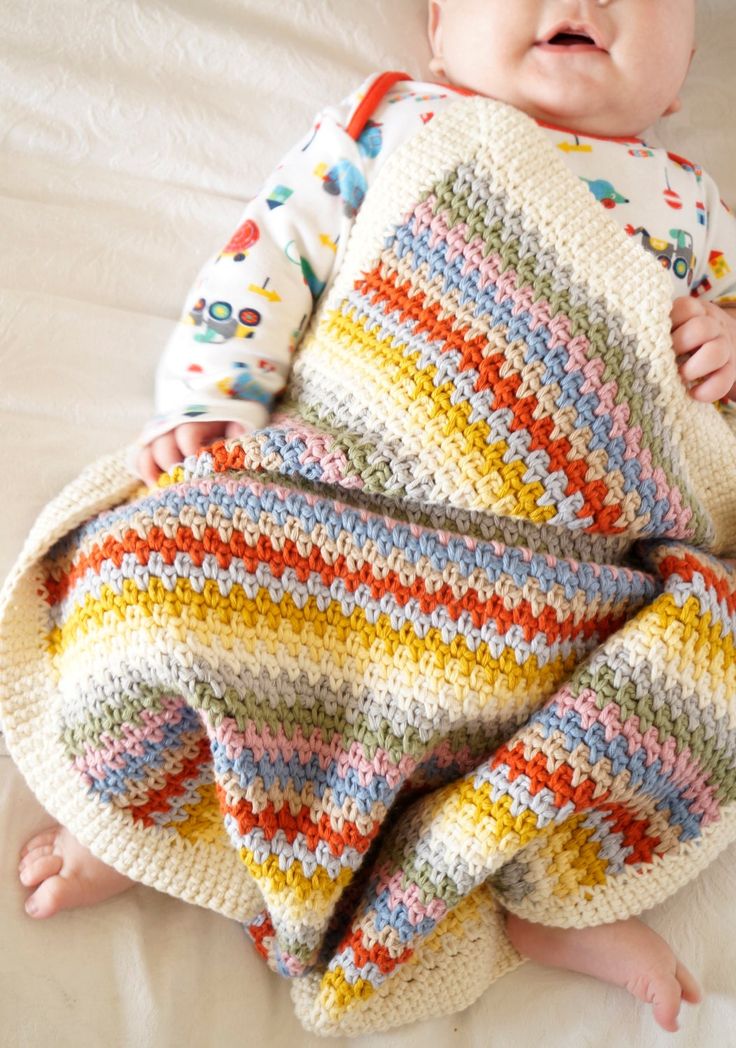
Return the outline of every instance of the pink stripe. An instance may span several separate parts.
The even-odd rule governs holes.
[[[176,724],[180,722],[186,704],[179,696],[169,696],[162,701],[163,709],[159,712],[148,710],[141,711],[140,717],[142,725],[123,724],[120,737],[115,737],[105,731],[100,737],[101,746],[95,747],[86,743],[84,755],[77,755],[74,759],[73,766],[80,772],[88,772],[92,778],[104,778],[108,769],[119,769],[123,767],[125,756],[143,756],[145,743],[160,743],[163,739],[163,726],[167,724]]]
[[[376,776],[384,776],[390,788],[396,788],[413,773],[417,765],[416,759],[405,753],[398,764],[394,763],[384,749],[378,749],[371,761],[365,757],[362,744],[356,740],[352,741],[348,750],[344,751],[342,737],[336,734],[329,742],[323,740],[321,728],[315,728],[306,738],[300,725],[295,726],[292,738],[287,737],[282,726],[274,733],[268,725],[264,725],[260,733],[252,721],[248,721],[244,732],[239,729],[235,720],[226,717],[215,730],[214,737],[224,747],[228,759],[235,761],[244,751],[252,752],[254,760],[261,760],[266,754],[272,763],[280,756],[288,762],[295,754],[302,765],[315,757],[324,771],[335,764],[344,778],[349,768],[357,771],[361,786],[368,786]]]
[[[435,194],[431,194],[413,210],[412,215],[414,220],[412,228],[412,232],[415,236],[419,235],[430,226],[434,215],[434,209],[437,202],[437,198]]]
[[[396,871],[389,875],[385,866],[380,872],[376,890],[377,895],[387,891],[390,908],[395,909],[403,903],[407,908],[409,920],[412,925],[417,926],[426,916],[436,922],[440,920],[447,912],[448,908],[445,902],[439,898],[434,898],[426,905],[422,902],[420,889],[415,883],[410,883],[404,888],[401,883],[405,876],[402,870]]]
[[[642,749],[646,755],[645,766],[650,768],[656,760],[661,760],[661,777],[668,777],[673,786],[680,788],[689,786],[683,797],[694,802],[689,806],[693,814],[703,815],[703,827],[719,819],[719,805],[716,799],[716,787],[707,784],[707,774],[701,770],[689,747],[685,747],[678,756],[676,749],[677,743],[672,735],[660,744],[656,727],[652,724],[643,735],[639,730],[640,719],[636,714],[621,722],[620,709],[614,702],[598,710],[595,701],[595,692],[586,688],[575,698],[567,687],[558,692],[556,707],[560,713],[573,709],[579,714],[582,728],[587,731],[595,722],[601,723],[605,728],[605,740],[608,744],[615,738],[621,735],[627,739],[629,757]]]

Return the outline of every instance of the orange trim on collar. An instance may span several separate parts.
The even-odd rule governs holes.
[[[375,79],[353,113],[346,129],[348,134],[357,141],[367,122],[383,97],[397,81],[416,81],[408,74],[396,71],[389,71],[381,74]],[[613,142],[632,143],[648,146],[644,140],[636,136],[609,136],[575,130],[575,129],[551,123],[537,118],[533,118],[539,126],[575,136]],[[425,81],[435,86],[449,90],[467,97],[491,97],[461,86],[441,81]],[[669,154],[676,162],[683,159]]]
[[[355,140],[360,136],[368,120],[377,107],[382,98],[395,83],[414,79],[409,75],[402,72],[393,71],[380,74],[373,82],[353,113],[346,129],[347,133]]]

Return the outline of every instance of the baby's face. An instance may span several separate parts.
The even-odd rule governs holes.
[[[430,0],[429,33],[437,72],[452,83],[516,106],[538,119],[595,134],[624,137],[639,134],[661,116],[677,108],[677,94],[685,78],[693,47],[695,0]]]

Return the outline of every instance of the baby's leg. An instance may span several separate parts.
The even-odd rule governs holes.
[[[57,824],[43,831],[29,840],[21,852],[19,867],[19,877],[23,886],[36,889],[28,898],[25,905],[26,911],[35,918],[49,917],[61,910],[94,904],[126,890],[134,882],[93,856],[66,828]]]
[[[654,1018],[663,1029],[673,1032],[678,1029],[677,1019],[681,1000],[696,1004],[703,998],[697,981],[658,934],[636,918],[580,929],[560,929],[526,921],[509,913],[506,922],[507,934],[520,954],[545,965],[584,973],[625,988],[638,999],[652,1004]]]

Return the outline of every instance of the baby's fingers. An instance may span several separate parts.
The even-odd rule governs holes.
[[[136,468],[139,475],[145,483],[151,486],[155,486],[161,470],[155,462],[152,451],[150,446],[146,446],[139,451],[136,461]]]
[[[713,317],[706,315],[700,315],[689,319],[672,331],[672,342],[676,357],[696,351],[705,344],[716,340],[723,334],[720,327]]]
[[[226,424],[221,421],[209,421],[207,422],[199,422],[185,423],[178,426],[174,431],[176,442],[183,458],[198,451],[205,445],[216,439],[223,434]]]
[[[231,438],[243,435],[246,431],[246,427],[238,422],[232,421],[227,424],[226,432],[225,434],[227,438]]]
[[[730,362],[709,375],[701,382],[690,390],[690,394],[695,400],[707,403],[712,403],[726,396],[734,384],[734,369]]]
[[[183,456],[179,448],[173,430],[157,438],[141,450],[136,463],[140,475],[145,482],[152,486],[156,484],[160,474],[183,460]]]
[[[702,302],[691,296],[680,296],[673,301],[670,315],[671,321],[671,327],[673,332],[684,323],[696,317],[705,315],[707,311]]]
[[[722,369],[731,365],[731,356],[728,344],[724,338],[718,337],[704,343],[681,363],[679,369],[681,377],[686,383],[710,376]]]

